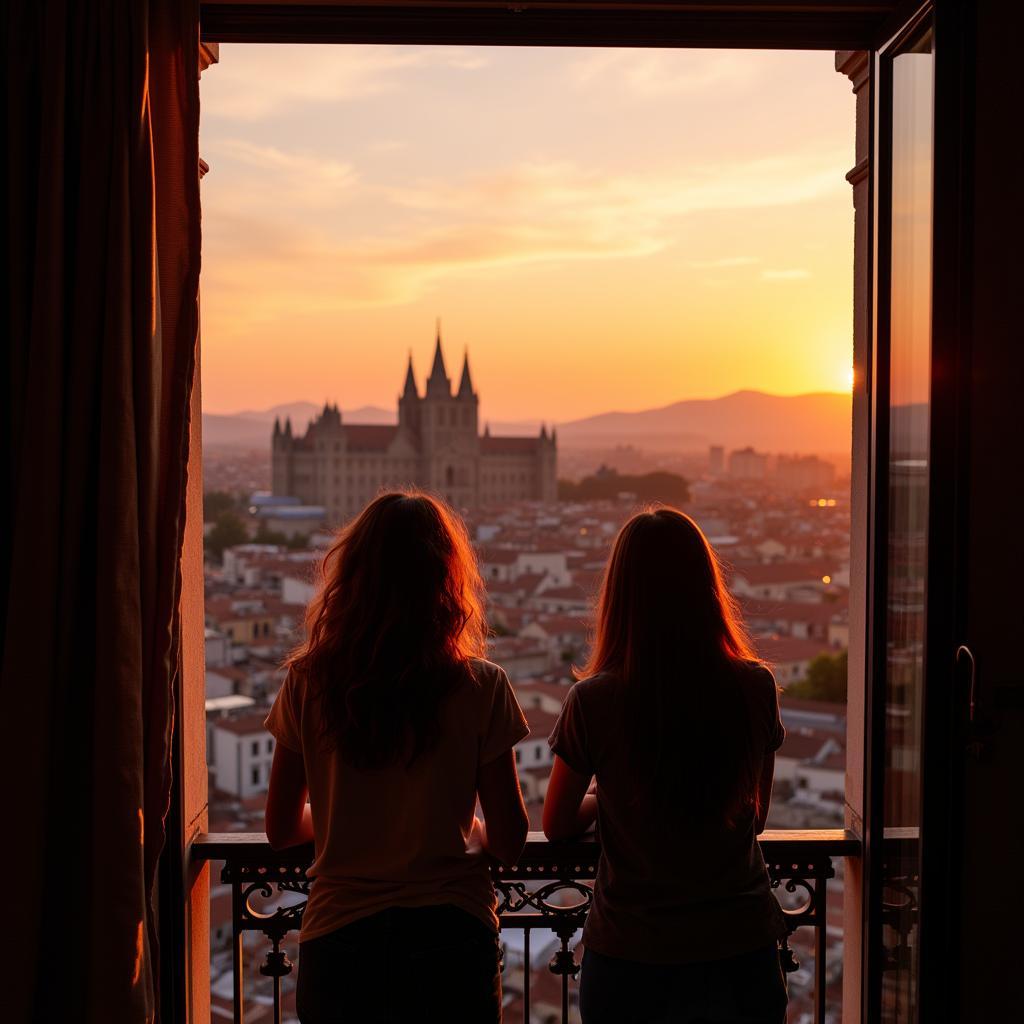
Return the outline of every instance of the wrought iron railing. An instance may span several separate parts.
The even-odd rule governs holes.
[[[569,943],[582,928],[592,897],[592,881],[596,875],[599,847],[593,839],[556,843],[547,842],[541,833],[531,833],[522,857],[514,867],[493,866],[502,930],[523,930],[522,1004],[524,1024],[530,1021],[530,941],[535,929],[555,934],[559,943],[548,968],[561,982],[561,1020],[565,1024],[569,1021],[570,983],[580,969]],[[282,945],[286,936],[300,927],[304,901],[261,911],[259,902],[289,892],[308,896],[310,884],[305,872],[312,859],[312,845],[274,852],[262,833],[201,834],[191,848],[195,859],[224,862],[220,880],[232,888],[233,1019],[238,1024],[244,1020],[243,976],[245,932],[262,933],[269,942],[260,972],[273,980],[273,1024],[281,1023],[281,982],[294,968]],[[763,832],[759,838],[772,886],[791,895],[783,904],[789,935],[800,928],[813,929],[814,993],[814,1024],[824,1024],[826,999],[826,909],[827,881],[835,875],[833,859],[859,856],[860,841],[842,830],[784,830]],[[784,967],[791,972],[800,967],[786,937],[780,952]]]

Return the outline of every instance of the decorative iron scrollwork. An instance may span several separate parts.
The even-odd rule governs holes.
[[[591,905],[593,897],[592,887],[571,879],[553,881],[531,892],[524,881],[507,881],[503,879],[495,879],[495,888],[498,895],[497,914],[501,917],[506,914],[515,913],[529,908],[547,916],[585,915]],[[568,905],[552,902],[551,897],[564,892],[572,892],[582,897],[578,902]]]
[[[593,901],[593,880],[597,874],[598,846],[594,842],[551,845],[531,842],[519,864],[508,867],[492,864],[492,875],[497,897],[497,912],[503,929],[524,929],[528,935],[533,928],[554,933],[560,941],[549,962],[549,970],[562,980],[563,1019],[568,1019],[568,981],[581,971],[570,945],[583,926]],[[233,931],[238,945],[244,932],[263,932],[270,944],[259,972],[275,980],[275,1021],[280,1019],[280,980],[292,973],[294,965],[281,945],[287,935],[300,929],[312,883],[306,874],[307,862],[298,854],[292,859],[270,853],[264,862],[251,849],[239,844],[237,856],[227,855],[220,878],[233,889]],[[836,875],[830,857],[816,851],[809,855],[794,843],[776,844],[766,864],[771,888],[800,897],[795,907],[780,906],[788,935],[780,945],[780,961],[788,973],[801,966],[787,940],[798,927],[814,927],[820,952],[824,947],[826,881]],[[907,942],[905,921],[916,916],[916,878],[888,878],[893,928],[897,930],[897,948],[889,954],[898,958]],[[288,893],[307,898],[268,910],[261,909],[260,903]],[[816,993],[818,1019],[823,1017],[824,992]],[[235,1007],[236,1019],[240,1019],[240,1006]],[[523,996],[528,1000],[528,979]]]

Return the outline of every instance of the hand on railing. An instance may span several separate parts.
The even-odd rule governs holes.
[[[484,851],[483,839],[484,833],[484,826],[482,821],[478,816],[474,815],[471,832],[466,844],[467,853],[475,855],[482,854]]]

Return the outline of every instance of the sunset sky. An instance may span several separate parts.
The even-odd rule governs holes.
[[[784,395],[850,388],[853,204],[844,175],[853,163],[854,100],[848,80],[834,72],[831,52],[221,45],[220,62],[203,74],[201,152],[212,168],[203,181],[202,347],[204,408],[226,413],[304,399],[393,408],[410,348],[421,384],[432,354],[435,317],[440,316],[450,374],[457,375],[467,344],[484,419],[568,419],[613,409],[639,409],[751,387]]]

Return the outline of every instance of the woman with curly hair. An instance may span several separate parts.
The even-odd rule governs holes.
[[[498,923],[488,856],[509,864],[521,855],[528,821],[518,782],[512,747],[530,731],[503,669],[484,659],[486,629],[482,609],[483,586],[469,539],[459,518],[435,498],[413,491],[382,494],[340,533],[323,560],[321,586],[307,613],[307,637],[288,660],[286,678],[264,724],[277,740],[265,812],[267,838],[275,850],[313,841],[312,886],[301,926],[296,1008],[303,1023],[429,1020],[500,1021],[501,1011]],[[474,814],[478,798],[484,821]]]

